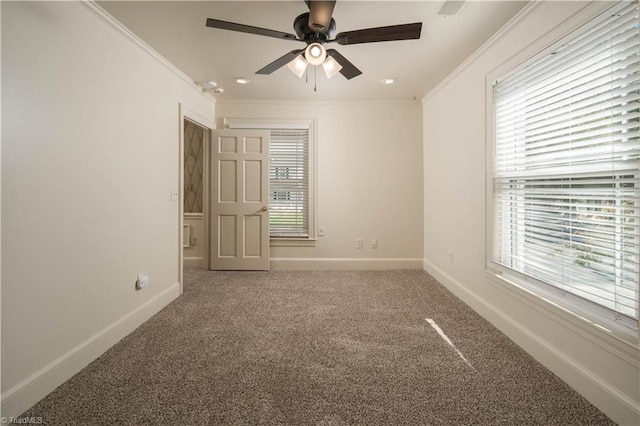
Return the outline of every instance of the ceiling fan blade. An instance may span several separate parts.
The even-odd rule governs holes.
[[[288,40],[301,41],[295,35],[288,33],[241,24],[208,18],[205,25],[212,28],[228,30],[276,38]]]
[[[341,45],[348,45],[364,43],[382,42],[389,41],[419,39],[421,34],[422,23],[413,23],[409,24],[405,24],[364,29],[339,33],[334,40],[330,40],[330,43],[334,41]]]
[[[255,73],[257,74],[270,74],[290,62],[303,52],[304,52],[304,49],[300,49],[298,50],[294,50],[286,54],[272,62]]]
[[[335,49],[327,49],[326,54],[332,57],[343,67],[340,72],[343,76],[349,80],[363,73]]]
[[[317,33],[325,33],[329,27],[336,1],[327,1],[311,0],[306,2],[308,5],[310,10],[309,14],[308,25],[311,30]]]

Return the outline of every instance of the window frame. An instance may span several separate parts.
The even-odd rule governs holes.
[[[606,336],[607,347],[616,349],[622,353],[627,353],[629,343],[635,346],[640,339],[639,322],[620,315],[612,315],[612,311],[576,296],[570,295],[562,290],[522,274],[514,273],[507,268],[492,262],[495,230],[494,223],[495,214],[494,207],[493,178],[495,144],[496,140],[494,88],[495,83],[508,77],[532,63],[558,49],[582,27],[607,20],[612,13],[625,5],[595,2],[585,8],[561,25],[548,32],[535,42],[489,72],[485,77],[486,123],[485,146],[486,150],[485,167],[485,273],[490,282],[513,294],[533,307],[598,342],[602,342],[602,337]]]
[[[317,180],[316,171],[317,170],[316,163],[317,154],[316,149],[316,143],[317,137],[316,133],[317,125],[315,118],[297,118],[293,119],[273,118],[223,118],[223,127],[233,129],[262,129],[266,130],[277,129],[308,129],[309,135],[308,147],[309,163],[308,167],[309,179],[308,221],[309,233],[308,237],[280,237],[270,236],[270,247],[315,247],[317,240],[317,227],[316,223],[317,211],[317,195],[316,184]]]

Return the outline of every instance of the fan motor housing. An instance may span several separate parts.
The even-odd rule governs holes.
[[[303,13],[294,20],[294,28],[295,32],[299,38],[309,43],[318,42],[323,43],[327,40],[333,38],[336,28],[335,20],[332,17],[328,28],[325,32],[318,33],[311,29],[308,24],[309,18],[309,13]]]

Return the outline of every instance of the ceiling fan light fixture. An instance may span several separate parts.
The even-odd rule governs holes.
[[[331,56],[327,56],[326,60],[322,64],[322,66],[327,78],[329,79],[335,76],[341,71],[343,67]]]
[[[321,65],[325,61],[326,57],[326,51],[324,47],[319,43],[312,43],[307,46],[304,54],[305,58],[309,64],[316,66]]]
[[[286,65],[301,78],[309,65],[316,67],[322,65],[328,78],[335,76],[335,67],[348,81],[363,73],[335,49],[325,50],[324,43],[336,42],[340,45],[351,45],[402,40],[416,40],[421,38],[422,22],[366,28],[353,31],[341,32],[334,36],[336,28],[336,24],[332,15],[336,1],[315,1],[304,0],[310,11],[297,16],[294,21],[295,34],[210,18],[206,22],[206,26],[211,28],[307,43],[306,49],[294,49],[255,72],[260,75],[268,75]],[[442,2],[451,2],[448,6],[457,7],[464,3],[468,0],[438,0]],[[317,90],[315,83],[317,69],[314,69],[314,91]],[[325,62],[328,55],[334,59]],[[392,79],[384,84],[394,83]],[[343,68],[336,67],[334,61]]]
[[[288,68],[297,76],[300,78],[303,76],[307,66],[307,62],[302,54],[297,56],[297,57],[287,64]]]

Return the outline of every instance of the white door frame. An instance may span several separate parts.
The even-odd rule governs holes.
[[[205,128],[207,135],[205,135],[203,146],[203,156],[205,164],[203,170],[203,208],[204,244],[203,267],[208,270],[209,254],[209,238],[206,238],[209,232],[209,219],[210,215],[209,200],[209,152],[211,140],[211,130],[217,129],[215,123],[180,103],[179,108],[179,175],[178,190],[179,194],[178,201],[179,206],[178,213],[178,280],[181,295],[183,291],[183,278],[184,256],[183,244],[184,208],[184,123],[185,119]]]

